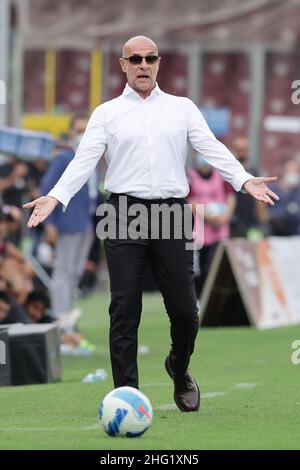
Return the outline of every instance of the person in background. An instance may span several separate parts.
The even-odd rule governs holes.
[[[21,306],[13,302],[13,301],[7,292],[3,290],[0,290],[0,325],[18,323],[30,323],[30,321],[24,311],[23,311]]]
[[[46,171],[48,166],[48,162],[42,159],[38,159],[28,163],[27,189],[27,196],[30,198],[37,198],[41,195],[39,189],[41,180]],[[32,256],[36,258],[38,257],[38,250],[44,231],[44,225],[42,224],[35,228],[31,233],[31,242],[32,240],[31,252]]]
[[[51,293],[51,300],[53,315],[57,318],[64,314],[78,313],[74,306],[74,302],[79,280],[82,274],[92,241],[92,220],[90,211],[91,201],[89,193],[88,184],[84,184],[80,190],[71,201],[65,213],[61,206],[56,208],[49,218],[45,222],[45,238],[48,243],[56,246],[56,254],[52,276],[53,282]],[[56,157],[50,165],[41,182],[41,194],[46,195],[56,183],[74,157],[76,149],[85,130],[87,123],[87,119],[81,116],[73,118],[71,122],[69,143],[70,147],[62,151]]]
[[[53,322],[53,318],[46,312],[50,307],[50,300],[48,296],[45,292],[37,290],[33,290],[33,291],[29,293],[23,305],[23,309],[26,314],[30,320],[34,323],[49,323]]]
[[[269,210],[269,221],[271,234],[275,236],[283,236],[300,235],[300,178],[299,165],[296,161],[290,160],[285,163],[284,166],[283,174],[279,182],[273,185],[274,190],[276,190],[280,198],[277,205],[273,208]]]
[[[2,206],[0,209],[0,269],[1,277],[5,279],[9,283],[11,295],[15,301],[21,304],[33,287],[32,279],[34,274],[31,266],[17,247],[8,239],[9,233],[9,227],[13,220],[10,206]]]
[[[268,212],[266,206],[259,201],[253,198],[248,194],[241,192],[237,192],[236,197],[236,205],[231,222],[230,233],[230,237],[243,237],[250,238],[256,236],[262,237],[264,235],[268,233]],[[249,143],[247,139],[243,137],[239,137],[234,140],[232,144],[232,151],[238,161],[242,164],[246,171],[254,175],[257,175],[257,170],[250,166],[249,151]]]
[[[105,202],[105,198],[103,193],[97,189],[97,196],[96,203],[92,211],[93,235],[93,239],[89,253],[86,262],[84,272],[79,283],[79,289],[83,296],[88,294],[93,291],[96,287],[98,282],[98,273],[100,268],[100,264],[103,259],[103,252],[102,241],[97,237],[96,228],[100,218],[96,214],[96,208]]]
[[[2,205],[1,208],[2,212],[6,214],[7,216],[7,235],[6,239],[15,245],[15,241],[18,236],[18,234],[20,230],[22,219],[22,213],[19,207],[8,205]]]
[[[236,198],[234,190],[223,180],[219,173],[210,166],[200,154],[195,156],[196,167],[189,169],[187,173],[190,187],[190,192],[188,196],[188,201],[194,205],[194,213],[196,217],[196,221],[194,229],[195,244],[199,247],[195,252],[195,285],[197,298],[199,299],[214,256],[217,248],[220,241],[229,238],[229,226],[236,203]]]
[[[28,166],[23,162],[19,161],[15,158],[11,158],[5,163],[0,166],[0,203],[3,204],[20,208],[24,202],[23,200],[26,189],[26,179],[28,172]],[[21,241],[21,226],[19,226],[17,230],[11,233],[11,241],[17,246],[19,246]]]
[[[22,207],[22,198],[24,190],[26,186],[25,178],[28,173],[28,168],[26,164],[12,157],[5,163],[0,165],[0,191],[2,202],[9,205],[14,205],[18,207]]]
[[[57,323],[53,317],[48,313],[50,306],[50,300],[48,296],[45,292],[38,290],[33,290],[27,297],[26,301],[24,302],[23,309],[28,321],[34,324]],[[87,355],[93,354],[95,347],[93,345],[83,338],[82,334],[78,331],[68,332],[60,331],[61,352],[65,354]]]

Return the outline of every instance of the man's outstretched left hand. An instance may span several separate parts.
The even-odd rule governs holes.
[[[271,190],[266,184],[276,181],[278,177],[253,177],[244,183],[243,188],[246,192],[253,196],[254,198],[267,204],[274,205],[273,198],[275,201],[279,200],[278,195]]]

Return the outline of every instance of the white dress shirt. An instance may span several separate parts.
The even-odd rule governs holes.
[[[116,193],[124,193],[141,198],[150,199],[177,197],[182,198],[188,194],[189,190],[185,169],[188,141],[196,151],[201,153],[209,164],[217,169],[223,177],[227,181],[238,191],[247,180],[252,177],[225,146],[216,139],[196,105],[188,98],[174,96],[161,91],[157,84],[147,99],[142,98],[127,84],[122,94],[118,97],[102,104],[95,109],[90,119],[75,156],[57,183],[48,195],[56,198],[66,207],[71,199],[80,189],[91,175],[101,157],[105,152],[108,167],[105,182],[105,190]]]

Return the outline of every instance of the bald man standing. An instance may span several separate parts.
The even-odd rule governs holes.
[[[112,193],[108,200],[116,210],[120,208],[121,198],[126,196],[128,215],[131,207],[138,203],[146,207],[148,220],[153,223],[151,209],[155,203],[162,208],[169,208],[175,203],[183,209],[189,189],[185,172],[185,167],[188,142],[207,159],[237,191],[244,189],[257,199],[272,204],[277,197],[265,184],[275,178],[256,178],[247,173],[225,146],[215,138],[195,104],[187,98],[170,95],[161,90],[156,81],[161,59],[156,44],[149,38],[138,36],[126,41],[119,63],[128,80],[122,95],[97,107],[91,117],[74,159],[49,194],[24,206],[34,209],[28,223],[28,227],[35,227],[49,215],[58,203],[62,203],[66,207],[71,199],[89,178],[100,158],[105,151],[108,168],[105,180],[105,188]],[[170,352],[165,361],[166,370],[174,382],[174,399],[179,409],[186,412],[199,411],[200,395],[198,386],[188,369],[198,329],[198,312],[193,280],[193,252],[186,249],[186,236],[177,239],[174,226],[167,239],[163,236],[155,237],[111,237],[105,240],[105,249],[111,284],[110,325],[110,348],[112,369],[115,387],[126,386],[138,387],[137,348],[137,336],[142,308],[142,289],[145,267],[148,259],[161,291],[170,321],[172,343]],[[118,230],[123,222],[117,219]],[[133,218],[128,216],[128,224]]]

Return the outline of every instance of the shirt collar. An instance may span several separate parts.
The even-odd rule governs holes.
[[[144,99],[140,97],[140,95],[131,88],[127,82],[126,85],[122,93],[123,96],[130,96],[141,99]],[[148,98],[152,97],[156,95],[162,94],[165,93],[161,90],[156,81],[156,85],[155,87],[151,92],[150,96]]]

